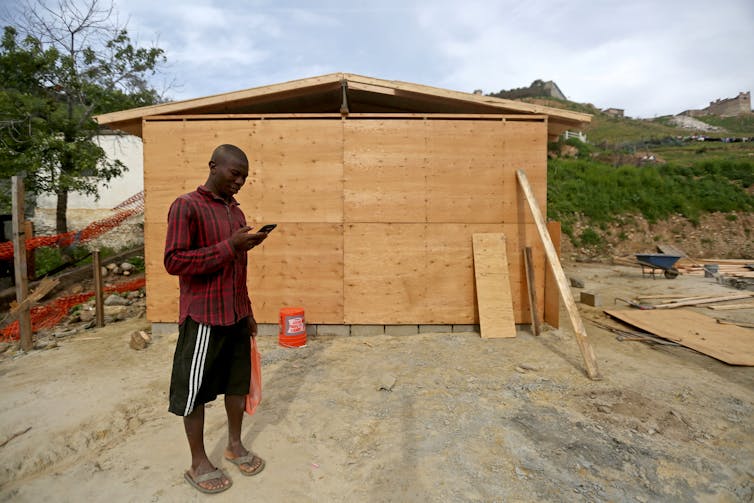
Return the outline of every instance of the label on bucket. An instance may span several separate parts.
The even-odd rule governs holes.
[[[301,316],[285,316],[285,335],[299,335],[305,333],[305,329],[304,318]]]

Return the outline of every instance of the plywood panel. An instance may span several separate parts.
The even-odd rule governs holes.
[[[542,122],[506,121],[504,131],[505,152],[504,157],[504,178],[501,196],[506,205],[505,210],[505,222],[518,222],[533,223],[534,220],[518,187],[516,176],[516,170],[520,169],[524,170],[531,185],[543,215],[546,215],[547,177],[546,138],[546,124]]]
[[[506,203],[503,193],[504,173],[503,154],[503,121],[487,121],[427,120],[427,213],[429,222],[480,223],[494,223],[506,221],[504,210]]]
[[[351,324],[414,324],[423,323],[426,311],[426,233],[424,224],[397,224],[347,223],[344,227],[344,302],[345,322]]]
[[[256,137],[259,147],[258,153],[253,156],[248,183],[251,188],[238,199],[247,210],[250,220],[256,222],[322,222],[339,223],[343,221],[343,124],[341,120],[277,121],[266,120],[259,123]]]
[[[155,223],[145,222],[145,267],[146,279],[147,319],[152,322],[167,322],[174,323],[178,321],[179,309],[179,294],[178,277],[170,275],[165,271],[163,263],[165,239],[167,228],[167,222]]]
[[[305,309],[307,321],[311,323],[343,324],[343,229],[341,224],[319,223],[281,223],[270,235],[261,246],[253,249],[249,255],[249,290],[257,320],[266,323],[277,323],[280,307],[301,307]]]
[[[502,224],[449,224],[436,223],[427,225],[426,288],[426,312],[423,323],[432,324],[473,324],[479,322],[476,301],[473,262],[472,235],[478,233],[501,232],[503,228]]]
[[[718,324],[716,319],[690,310],[682,309],[667,310],[659,309],[657,310],[606,310],[607,314],[658,336],[678,343],[733,365],[754,366],[754,332],[749,329],[727,324]]]
[[[511,297],[505,237],[502,233],[473,234],[474,266],[481,335],[484,338],[508,338],[516,336],[516,332]]]
[[[395,120],[353,120],[344,122],[344,217],[346,222],[409,222],[418,223],[426,221],[426,192],[425,121]]]

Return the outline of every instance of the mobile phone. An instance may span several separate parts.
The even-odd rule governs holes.
[[[267,233],[271,232],[275,227],[276,229],[277,224],[266,224],[257,231],[255,232],[263,233]]]

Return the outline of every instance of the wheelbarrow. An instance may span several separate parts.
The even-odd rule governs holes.
[[[663,254],[636,254],[635,256],[642,269],[642,277],[646,273],[650,274],[655,279],[655,271],[660,270],[664,272],[664,276],[668,279],[674,279],[679,275],[679,271],[674,266],[677,261],[681,258],[680,256]]]

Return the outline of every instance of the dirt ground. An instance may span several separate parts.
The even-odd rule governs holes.
[[[516,339],[483,340],[475,333],[310,338],[305,349],[279,348],[276,337],[260,337],[264,381],[263,402],[255,415],[245,421],[243,440],[268,461],[263,474],[245,478],[221,459],[226,437],[222,401],[215,401],[207,411],[206,440],[211,458],[228,471],[235,485],[216,501],[326,502],[459,501],[531,502],[538,501],[707,501],[714,502],[753,501],[754,493],[754,368],[730,366],[687,348],[617,341],[615,335],[594,325],[592,320],[613,324],[596,308],[579,305],[603,378],[594,382],[585,377],[582,360],[564,311],[562,328],[534,337],[522,326]],[[27,502],[49,501],[186,502],[206,499],[182,480],[190,460],[180,420],[166,411],[169,370],[176,334],[157,337],[149,348],[137,352],[127,346],[131,332],[149,325],[137,318],[60,339],[57,347],[5,358],[0,364],[0,442],[8,440],[0,449],[0,501]],[[675,280],[642,278],[639,268],[575,263],[565,267],[568,274],[579,278],[611,308],[614,298],[645,294],[706,294],[735,292],[707,278],[683,276]],[[749,323],[754,322],[754,310],[699,311]]]

